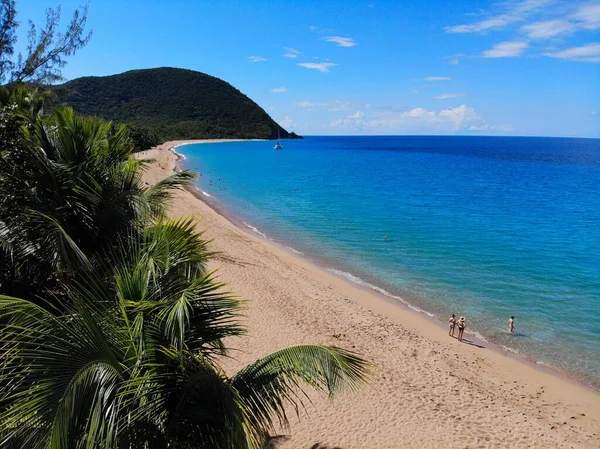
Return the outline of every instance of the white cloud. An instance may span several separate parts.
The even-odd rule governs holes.
[[[336,43],[338,46],[345,47],[352,47],[358,44],[351,38],[336,36],[330,36],[328,37],[323,38],[323,40],[330,42]]]
[[[345,118],[334,119],[331,123],[331,127],[337,128],[341,127],[346,128],[359,128],[363,127],[367,124],[363,119],[364,115],[361,111],[357,111],[356,113]]]
[[[593,110],[591,113],[591,115],[595,117],[599,115],[599,112],[597,110]]]
[[[309,26],[310,31],[315,31],[319,28],[315,26],[310,25],[312,26]]]
[[[417,94],[419,91],[417,89],[413,88],[410,88],[408,89],[411,94]]]
[[[288,116],[284,116],[286,117],[282,120],[278,121],[279,125],[282,127],[286,129],[292,128],[296,126],[296,124],[292,118]]]
[[[329,72],[329,68],[339,65],[334,63],[325,62],[323,63],[298,63],[299,66],[309,69],[313,70],[317,70],[323,73],[328,72]]]
[[[451,80],[451,78],[450,77],[442,76],[429,76],[431,77],[426,77],[422,79],[425,81],[442,81]]]
[[[435,112],[433,111],[427,111],[426,109],[422,108],[415,108],[411,110],[403,113],[402,113],[401,117],[435,117]]]
[[[297,107],[304,108],[308,108],[314,105],[314,104],[308,101],[302,101],[300,102],[296,103]]]
[[[521,53],[530,45],[526,42],[514,41],[512,42],[502,42],[494,45],[492,49],[483,52],[483,56],[487,58],[496,58],[517,57],[521,55]]]
[[[351,108],[352,107],[352,103],[348,101],[337,100],[333,100],[335,101],[328,103],[324,103],[324,106],[328,108],[328,110],[333,111],[347,110]]]
[[[504,28],[510,24],[524,20],[533,12],[540,9],[552,0],[525,0],[518,2],[513,1],[497,3],[493,7],[499,11],[495,14],[488,14],[488,18],[475,23],[446,27],[445,30],[449,33],[479,33],[494,29],[500,29]]]
[[[457,65],[459,64],[459,60],[457,59],[451,59],[453,60],[449,61],[449,64],[453,65]]]
[[[483,125],[471,125],[468,129],[468,131],[484,132],[491,131],[498,131],[504,133],[510,133],[514,131],[514,126],[505,124],[497,125],[491,125],[485,124]]]
[[[248,56],[250,57],[246,58],[252,62],[263,62],[268,61],[268,59],[261,56]]]
[[[590,43],[582,46],[569,48],[561,51],[544,53],[545,56],[582,62],[600,62],[600,43]]]
[[[457,107],[444,109],[438,112],[419,107],[404,111],[399,111],[393,108],[382,108],[370,111],[368,117],[361,110],[344,118],[334,119],[331,123],[331,127],[367,130],[373,130],[380,129],[390,131],[403,131],[410,132],[427,130],[439,132],[460,131],[467,131],[472,126],[485,126],[483,119],[474,109],[465,105]]]
[[[462,25],[447,27],[445,32],[452,33],[469,33],[480,32],[485,31],[492,28],[502,28],[510,23],[515,20],[507,15],[503,15],[490,19],[488,19],[474,24],[468,25]]]
[[[572,18],[578,21],[580,26],[587,29],[595,29],[600,28],[600,4],[591,4],[586,6],[581,7],[577,12],[572,15]]]
[[[390,128],[411,128],[427,126],[437,129],[450,129],[455,130],[464,129],[468,124],[482,122],[482,117],[474,111],[474,109],[465,105],[457,107],[444,109],[439,112],[428,110],[424,108],[416,108],[400,113],[394,110],[382,111],[376,119],[367,121],[368,126]]]
[[[453,108],[448,108],[441,111],[438,115],[439,118],[443,120],[447,120],[453,123],[455,129],[461,128],[467,122],[480,120],[482,118],[477,114],[475,113],[474,109],[463,104],[461,106]]]
[[[282,86],[280,87],[270,89],[270,92],[279,93],[287,92],[288,89],[286,87]]]
[[[523,26],[522,31],[526,32],[530,39],[544,39],[571,32],[575,27],[572,23],[562,20],[551,20],[549,21],[542,21]]]
[[[463,93],[445,93],[433,97],[433,99],[440,100],[447,99],[451,99],[465,96],[465,94]]]
[[[298,50],[294,48],[288,47],[283,47],[286,51],[288,53],[283,54],[284,57],[291,58],[296,58],[300,55],[302,55],[302,53]]]

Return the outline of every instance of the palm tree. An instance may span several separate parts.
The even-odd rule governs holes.
[[[302,386],[307,385],[332,396],[344,387],[355,388],[366,378],[371,365],[349,351],[334,347],[305,345],[282,349],[255,362],[230,377],[218,363],[227,353],[224,338],[245,333],[239,322],[240,301],[225,291],[212,273],[206,271],[207,243],[195,230],[196,224],[191,220],[167,221],[162,219],[140,232],[123,236],[106,255],[101,277],[94,271],[84,271],[68,290],[69,299],[60,313],[30,301],[6,296],[0,297],[0,322],[6,323],[0,333],[0,447],[41,449],[52,448],[154,449],[179,448],[258,448],[278,426],[287,425],[286,405],[302,404]]]
[[[192,173],[185,171],[174,174],[152,187],[144,185],[141,174],[148,161],[132,159],[133,146],[125,126],[117,126],[98,118],[76,116],[71,108],[58,108],[47,119],[39,116],[41,101],[35,102],[23,94],[16,98],[8,96],[4,100],[12,110],[10,130],[0,127],[15,136],[13,144],[0,149],[0,263],[0,292],[29,299],[50,292],[57,294],[66,279],[73,278],[81,269],[89,269],[95,265],[95,260],[118,236],[132,228],[140,228],[148,219],[161,216],[165,203],[171,191],[189,183],[195,177]],[[19,133],[14,132],[15,123],[19,124]]]

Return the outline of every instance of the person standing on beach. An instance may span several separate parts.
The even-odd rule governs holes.
[[[452,314],[452,315],[449,320],[449,336],[454,337],[454,333],[456,325],[456,321],[455,314]]]
[[[514,320],[514,316],[511,316],[507,323],[508,325],[509,333],[513,333],[514,329],[515,329]]]
[[[461,341],[462,341],[464,330],[466,326],[466,321],[464,317],[462,316],[461,316],[458,321],[457,323],[459,331],[458,334],[458,340]]]

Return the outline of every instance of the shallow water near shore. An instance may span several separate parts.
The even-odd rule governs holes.
[[[303,140],[284,141],[284,151],[273,151],[273,142],[242,142],[190,145],[176,149],[187,157],[180,165],[202,173],[197,187],[232,211],[257,232],[326,263],[336,274],[381,290],[427,312],[443,318],[452,313],[466,316],[469,329],[500,345],[600,385],[600,140],[584,139],[412,136],[408,137],[309,137]],[[516,315],[516,333],[507,333],[506,321],[510,315]]]

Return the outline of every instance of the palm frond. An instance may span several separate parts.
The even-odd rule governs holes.
[[[80,439],[95,434],[100,438],[107,430],[106,423],[118,410],[115,393],[123,372],[121,348],[112,344],[110,327],[99,325],[101,317],[82,303],[67,308],[67,314],[57,315],[42,307],[27,301],[0,296],[0,320],[2,324],[2,343],[0,347],[0,445],[14,445],[14,441],[28,441],[27,447],[70,447]],[[119,323],[113,319],[110,323],[114,327]]]
[[[285,411],[286,403],[297,407],[299,400],[298,393],[303,393],[302,386],[307,385],[332,397],[344,388],[352,390],[367,381],[373,365],[349,351],[336,347],[304,345],[287,348],[262,358],[238,372],[230,381],[250,411],[254,426],[265,434],[274,429],[276,418],[280,425],[286,426],[288,421]]]
[[[173,174],[163,179],[145,191],[145,197],[150,209],[154,215],[159,215],[164,212],[164,208],[170,198],[174,190],[179,190],[190,184],[196,177],[196,174],[188,170],[184,170]]]
[[[31,226],[35,226],[40,235],[44,235],[46,240],[55,251],[54,258],[68,270],[72,272],[76,271],[82,268],[86,269],[90,269],[91,265],[86,255],[59,222],[54,218],[40,212],[30,209],[29,214],[31,221]]]

